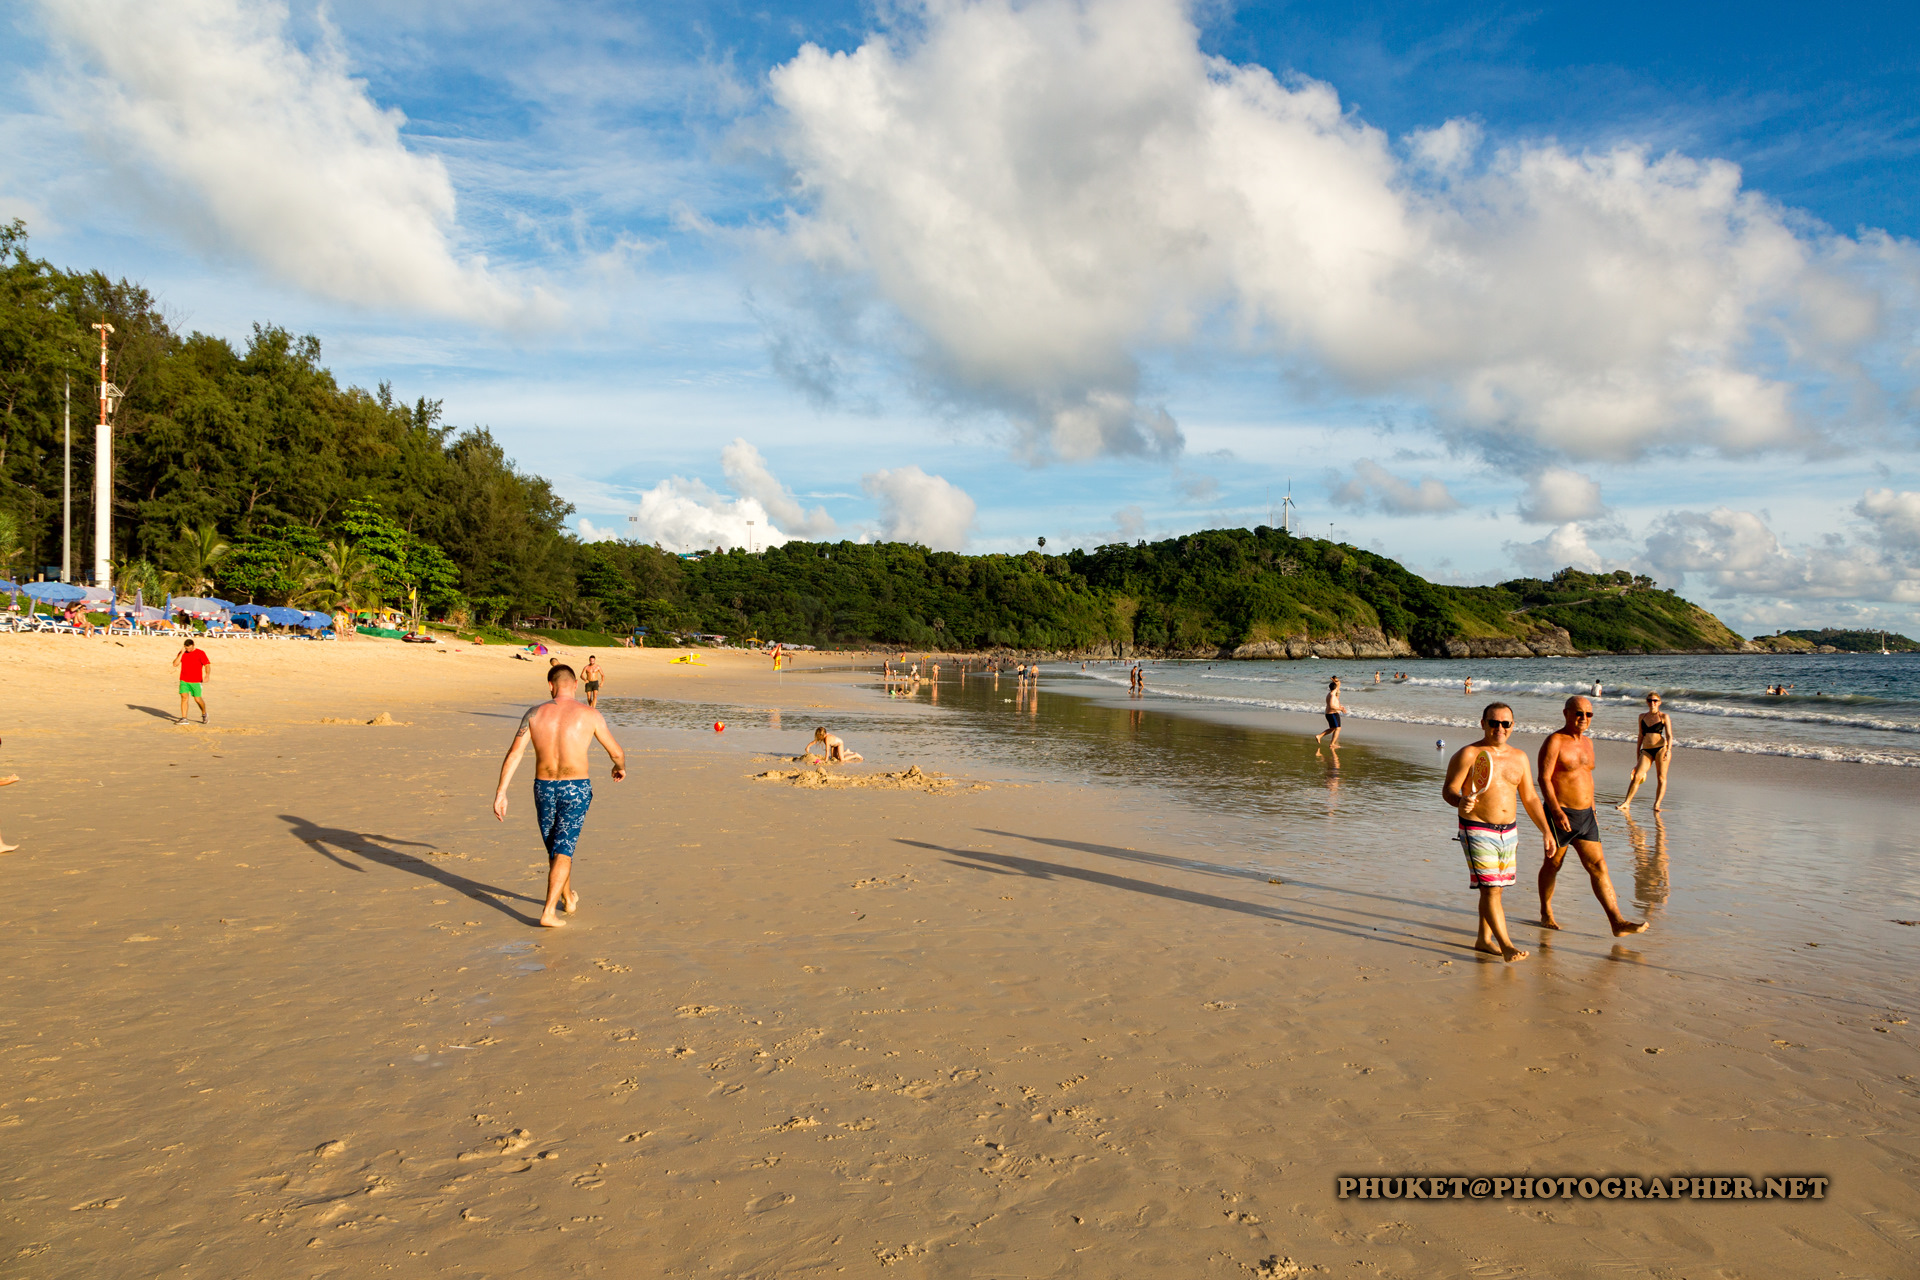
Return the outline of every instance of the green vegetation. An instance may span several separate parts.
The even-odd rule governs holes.
[[[1710,615],[1643,578],[1573,572],[1475,589],[1434,584],[1367,550],[1263,528],[1204,531],[1172,540],[1065,553],[967,556],[903,544],[793,543],[751,556],[739,550],[686,560],[643,545],[578,542],[562,525],[571,510],[543,479],[520,472],[483,427],[457,432],[441,423],[438,403],[339,386],[320,362],[319,340],[257,325],[243,352],[216,337],[174,332],[143,288],[96,273],[68,273],[29,256],[21,223],[0,227],[0,564],[28,577],[59,558],[63,384],[75,390],[76,552],[90,540],[95,321],[114,325],[110,376],[125,391],[114,419],[115,575],[153,600],[171,591],[322,609],[394,607],[499,641],[536,622],[563,643],[605,645],[636,627],[655,645],[692,631],[822,645],[888,644],[924,648],[1277,653],[1303,642],[1348,640],[1438,654],[1468,643],[1528,652],[1528,643],[1600,649],[1737,648],[1743,643]]]
[[[1808,652],[1823,646],[1842,652],[1879,652],[1883,647],[1890,652],[1920,652],[1920,643],[1901,634],[1874,630],[1846,630],[1828,628],[1819,630],[1801,629],[1782,631],[1776,636],[1754,636],[1755,644],[1784,651]],[[1780,644],[1781,639],[1790,643]]]
[[[1522,579],[1502,583],[1497,589],[1517,599],[1525,614],[1568,630],[1576,647],[1585,650],[1641,650],[1740,649],[1743,640],[1712,615],[1667,590],[1658,589],[1651,579],[1618,571],[1608,575],[1592,575],[1568,568],[1557,573],[1552,580]]]

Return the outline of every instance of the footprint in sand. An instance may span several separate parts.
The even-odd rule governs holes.
[[[116,1208],[124,1201],[125,1196],[114,1196],[70,1206],[70,1212],[92,1211]]]
[[[460,1161],[491,1158],[515,1153],[532,1144],[534,1138],[528,1130],[517,1128],[506,1134],[498,1136],[485,1145],[459,1155]]]
[[[750,1214],[760,1214],[783,1208],[794,1203],[795,1196],[785,1193],[773,1193],[751,1201],[746,1205],[746,1211]]]
[[[314,1157],[321,1158],[327,1158],[338,1154],[344,1150],[346,1145],[343,1140],[329,1140],[314,1148],[310,1154]]]
[[[1237,1003],[1228,1001],[1214,1001],[1203,1004],[1203,1008],[1210,1011],[1229,1011],[1237,1008]]]

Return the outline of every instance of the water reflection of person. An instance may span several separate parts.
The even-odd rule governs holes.
[[[1656,813],[1650,847],[1647,830],[1629,816],[1625,820],[1635,864],[1634,880],[1637,904],[1644,910],[1655,904],[1664,904],[1668,897],[1670,888],[1669,865],[1664,819]]]

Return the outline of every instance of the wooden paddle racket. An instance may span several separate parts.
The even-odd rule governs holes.
[[[1492,776],[1493,764],[1491,753],[1483,749],[1479,752],[1470,768],[1462,789],[1461,811],[1463,815],[1476,799],[1489,788]]]

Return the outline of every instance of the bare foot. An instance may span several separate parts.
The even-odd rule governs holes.
[[[0,854],[10,853],[22,847],[16,844],[8,844],[0,843]]]
[[[579,897],[578,893],[569,888],[565,893],[561,909],[570,914],[576,911],[578,907]]]
[[[1634,922],[1623,919],[1611,926],[1613,934],[1616,937],[1643,932],[1649,928],[1649,922]]]
[[[561,920],[548,911],[538,920],[538,924],[543,927],[554,928],[566,927],[567,922]]]
[[[1543,904],[1539,922],[1542,927],[1558,930],[1562,927],[1557,921],[1549,907]]]
[[[1664,806],[1661,802],[1654,805],[1654,811],[1659,812],[1663,810]]]
[[[1503,950],[1503,957],[1506,962],[1511,963],[1528,958],[1530,953],[1526,950],[1515,947],[1508,947]]]
[[[1616,809],[1623,813],[1629,812],[1630,808],[1630,801],[1624,801],[1616,805]]]

